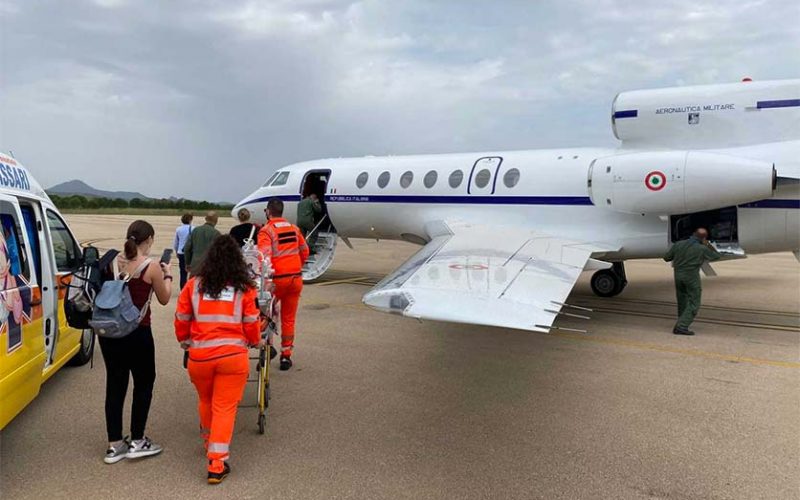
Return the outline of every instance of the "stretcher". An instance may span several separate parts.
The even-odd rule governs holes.
[[[266,433],[266,426],[267,412],[271,395],[270,380],[269,376],[270,372],[270,360],[274,357],[272,343],[276,331],[274,322],[271,314],[264,319],[265,327],[261,337],[266,341],[265,345],[257,348],[255,357],[251,354],[249,360],[255,362],[251,372],[255,373],[254,377],[248,379],[248,384],[256,384],[256,401],[255,405],[240,405],[240,407],[256,407],[258,412],[257,423],[258,430],[260,434]]]
[[[258,292],[257,302],[262,318],[262,338],[265,342],[258,348],[256,356],[250,356],[250,360],[255,362],[254,372],[255,376],[248,379],[248,383],[256,383],[256,405],[244,405],[245,407],[252,406],[256,407],[258,412],[257,423],[259,434],[265,434],[267,413],[271,396],[270,379],[270,361],[277,353],[272,345],[277,332],[275,321],[275,303],[271,292],[273,272],[269,260],[265,259],[256,246],[255,226],[242,248],[244,257]]]

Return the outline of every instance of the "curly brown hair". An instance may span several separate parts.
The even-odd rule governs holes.
[[[200,292],[215,297],[219,297],[222,291],[227,287],[232,287],[236,290],[244,292],[254,286],[249,271],[238,243],[229,235],[220,235],[215,238],[207,252],[202,264],[196,275],[199,279]]]

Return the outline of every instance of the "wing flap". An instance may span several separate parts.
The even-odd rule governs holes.
[[[448,225],[448,231],[439,230],[438,235],[364,296],[364,303],[376,309],[415,318],[495,326],[546,332],[552,324],[580,274],[588,265],[603,266],[599,261],[590,262],[592,253],[612,251],[609,247],[562,239],[539,233],[475,225]]]

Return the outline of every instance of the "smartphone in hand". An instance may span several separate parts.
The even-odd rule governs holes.
[[[171,248],[168,248],[163,251],[160,261],[160,262],[168,265],[170,262],[173,251]]]

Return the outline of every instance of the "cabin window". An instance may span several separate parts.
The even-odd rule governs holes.
[[[30,273],[20,224],[13,205],[8,202],[1,202],[0,207],[0,224],[2,228],[2,233],[0,241],[0,273],[5,274],[5,283],[0,279],[0,291],[17,287],[15,279],[22,277],[30,281]]]
[[[451,188],[458,188],[461,184],[463,182],[464,174],[462,170],[455,170],[450,174],[449,179],[449,184]]]
[[[400,184],[402,188],[408,188],[411,184],[413,180],[414,175],[412,171],[407,171],[401,176],[400,180]]]
[[[432,170],[425,175],[423,182],[426,188],[432,188],[436,183],[438,178],[438,174],[436,171]]]
[[[491,172],[487,169],[482,169],[476,174],[475,181],[475,185],[479,188],[485,188],[488,184],[491,178]]]
[[[391,176],[391,175],[389,171],[385,171],[379,175],[377,182],[379,187],[381,188],[385,188],[388,184],[390,180]]]
[[[517,168],[512,168],[506,172],[503,178],[504,185],[508,188],[512,188],[516,186],[520,178],[520,172]]]
[[[356,186],[360,189],[364,188],[368,181],[369,176],[367,172],[363,172],[358,175],[358,176],[356,180]]]
[[[262,186],[263,187],[269,186],[278,174],[278,172],[275,172],[266,180]]]
[[[46,215],[51,237],[56,264],[56,267],[59,272],[70,272],[76,269],[79,264],[81,256],[81,251],[79,246],[69,231],[61,218],[53,212],[48,210]]]
[[[289,176],[291,172],[281,172],[279,173],[278,173],[275,179],[272,183],[271,186],[282,186],[286,184]]]

